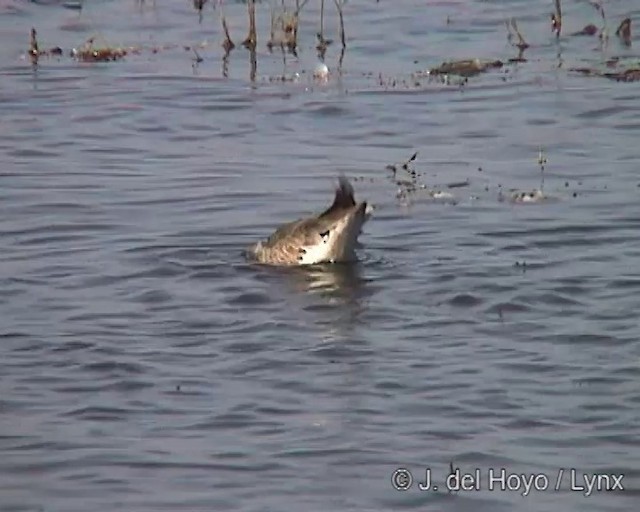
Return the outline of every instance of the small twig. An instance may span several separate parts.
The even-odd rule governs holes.
[[[342,74],[342,70],[344,57],[345,56],[346,46],[342,46],[341,49],[340,55],[338,61],[338,70],[339,74]]]
[[[555,8],[556,12],[551,14],[552,31],[555,32],[557,38],[561,37],[560,36],[562,24],[562,20],[561,5],[560,0],[555,0]]]
[[[448,189],[460,188],[469,186],[470,184],[469,180],[468,179],[460,182],[456,182],[450,183],[446,185]]]
[[[513,46],[517,47],[519,51],[519,55],[515,58],[509,59],[509,62],[527,62],[523,55],[525,50],[529,48],[529,44],[525,41],[518,28],[517,23],[515,18],[511,18],[510,20],[505,20],[505,24],[507,29],[508,35],[508,42]],[[514,33],[518,40],[518,43],[513,43]]]
[[[600,13],[602,20],[602,26],[600,35],[600,39],[604,41],[608,40],[607,24],[606,20],[606,16],[603,5],[600,0],[593,0],[589,3]]]
[[[30,35],[30,44],[29,53],[31,61],[33,66],[36,66],[38,63],[39,52],[39,48],[37,40],[37,33],[35,28],[32,28]]]
[[[529,44],[525,41],[518,28],[517,23],[515,18],[511,18],[511,25],[513,28],[515,32],[518,39],[518,43],[515,46],[519,48],[522,52],[523,51],[528,48],[529,48]]]
[[[225,39],[222,45],[227,55],[228,55],[231,50],[235,48],[235,45],[231,39],[230,36],[225,16],[222,14],[222,25],[225,36]]]
[[[206,4],[207,0],[193,0],[193,4],[194,8],[198,11],[199,15],[199,23],[202,23],[203,15],[202,13],[204,5]]]
[[[402,164],[402,168],[405,170],[408,170],[409,164],[414,161],[415,161],[418,155],[418,154],[417,150],[407,161]]]
[[[538,163],[540,167],[541,175],[540,193],[541,192],[543,192],[544,186],[544,174],[545,166],[547,162],[547,160],[544,154],[544,151],[542,147],[540,147],[539,152],[538,159]]]
[[[275,46],[275,34],[276,18],[275,13],[273,8],[272,7],[270,14],[271,21],[270,26],[270,38],[268,42],[267,43],[267,47],[271,53],[272,49],[273,51],[273,46]]]
[[[296,8],[296,14],[299,14],[300,12],[308,2],[310,0],[304,0],[300,5],[298,1],[297,3]]]
[[[328,45],[330,45],[332,41],[324,38],[324,0],[321,0],[320,13],[320,32],[317,33],[317,37],[318,43],[316,46],[318,52],[318,56],[321,61],[324,61],[325,55]]]
[[[509,44],[513,46],[513,33],[512,33],[510,24],[508,19],[505,19],[505,26],[507,30],[507,39]]]
[[[229,62],[229,54],[230,50],[225,48],[225,52],[222,59],[222,75],[224,78],[228,78]]]
[[[409,164],[415,161],[417,157],[418,153],[417,150],[409,159],[398,165],[404,170],[409,170]],[[397,166],[394,164],[390,164],[385,167],[385,169],[390,170],[393,174],[394,179],[395,179],[397,171]]]
[[[601,0],[593,0],[589,2],[600,14],[603,21],[606,21],[606,17],[605,12],[603,6],[600,1]]]
[[[244,46],[250,50],[255,51],[257,43],[256,25],[255,8],[255,0],[249,0],[248,3],[249,25],[249,33],[247,37],[243,42],[243,46]]]

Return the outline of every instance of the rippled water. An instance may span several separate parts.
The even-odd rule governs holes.
[[[402,2],[351,0],[344,9],[348,45],[338,74],[339,44],[330,45],[325,59],[334,74],[327,84],[313,81],[319,2],[311,1],[302,12],[298,57],[267,52],[269,4],[260,4],[256,78],[252,83],[249,51],[238,46],[224,63],[218,10],[207,4],[201,21],[189,2],[88,1],[80,13],[57,2],[1,1],[0,6],[0,338],[0,509],[9,511],[164,510],[500,510],[633,511],[640,495],[640,337],[639,87],[568,71],[615,56],[637,59],[637,42],[625,49],[612,34],[622,17],[640,20],[640,7],[612,1],[604,3],[612,37],[604,49],[596,38],[553,38],[547,21],[553,2],[503,1]],[[377,208],[362,237],[361,263],[332,269],[284,270],[257,267],[243,261],[242,250],[281,223],[327,207],[339,172],[353,178],[357,196],[371,200]],[[518,53],[507,43],[504,19],[515,15],[528,43],[527,60],[471,79],[464,86],[414,78],[411,74],[453,58],[510,58]],[[415,150],[422,182],[435,187],[469,179],[469,187],[451,189],[456,203],[416,198],[408,205],[399,201],[386,165],[407,159]],[[76,63],[65,54],[94,34],[111,44],[143,48],[118,63]],[[501,469],[549,479],[546,491],[489,491],[488,471]],[[624,474],[624,491],[570,491],[570,468],[581,474]],[[544,147],[546,203],[523,205],[497,200],[501,191],[539,187],[538,148]],[[588,3],[566,1],[563,10],[566,35],[600,19]],[[463,473],[481,470],[481,490],[448,493],[443,484],[451,463]],[[37,27],[40,48],[63,47],[64,57],[42,60],[34,71],[25,55],[31,26]],[[246,5],[227,1],[224,9],[236,44],[247,34]],[[407,492],[394,491],[390,477],[399,466],[411,470],[416,480]],[[333,2],[327,2],[327,37],[339,40]],[[417,489],[429,466],[439,491]],[[199,64],[183,46],[198,45]],[[554,490],[559,469],[565,468],[559,492]]]

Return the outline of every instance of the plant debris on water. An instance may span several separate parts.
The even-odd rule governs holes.
[[[127,54],[127,49],[116,47],[94,47],[95,38],[93,37],[85,42],[81,47],[72,49],[70,54],[77,60],[85,62],[102,62],[115,61],[124,58]]]
[[[495,70],[504,69],[501,79],[506,82],[511,65],[528,62],[523,53],[530,47],[515,17],[507,17],[505,23],[508,43],[519,51],[516,56],[502,56],[498,58],[472,58],[457,60],[446,60],[440,64],[404,76],[400,75],[385,77],[380,73],[364,73],[363,76],[377,78],[377,86],[387,89],[421,89],[426,81],[462,87],[479,75]],[[205,56],[199,52],[204,46],[177,44],[161,46],[118,46],[97,41],[95,36],[88,39],[78,47],[65,51],[59,46],[43,49],[37,38],[36,28],[32,28],[27,56],[34,66],[40,65],[42,57],[62,57],[67,55],[77,61],[86,63],[119,61],[126,57],[147,52],[154,54],[170,48],[183,48],[192,54],[190,59],[194,70],[204,61]],[[262,43],[271,51],[277,47],[296,56],[300,40],[301,15],[309,0],[283,0],[270,3],[271,10],[270,37]],[[316,49],[320,63],[324,63],[325,55],[332,42],[325,34],[325,3],[332,4],[338,23],[336,39],[342,45],[336,74],[343,75],[342,64],[347,44],[344,14],[345,0],[334,0],[330,2],[319,0],[320,4],[319,23],[312,32],[311,40],[307,39],[307,47]],[[600,77],[621,82],[640,82],[640,64],[627,57],[614,57],[601,64],[567,67],[569,71],[592,77]],[[256,19],[256,0],[242,0],[246,5],[248,20],[248,34],[242,41],[242,45],[249,50],[250,79],[255,82],[257,74],[257,48],[259,44]],[[609,40],[609,33],[604,5],[601,0],[590,0],[589,4],[594,8],[600,19],[599,27],[591,23],[571,36],[598,36],[603,51]],[[222,75],[227,78],[230,53],[236,46],[231,37],[230,29],[223,11],[223,1],[209,2],[218,13],[222,27],[224,55],[222,59]],[[615,44],[630,47],[632,43],[632,18],[627,16],[619,24],[615,32]],[[556,38],[560,39],[564,20],[560,0],[552,0],[555,9],[551,16],[551,26]],[[263,78],[263,82],[296,82],[301,73],[288,73],[285,68],[281,75]],[[207,0],[192,0],[193,8],[198,12],[201,21]],[[448,16],[447,26],[453,23]],[[287,60],[283,57],[284,67]]]
[[[471,77],[487,71],[491,69],[502,68],[504,64],[501,60],[483,60],[476,58],[455,61],[445,62],[438,66],[430,69],[428,73],[432,75],[450,75],[448,74],[458,75],[464,77]]]
[[[456,203],[455,197],[449,192],[441,190],[437,188],[431,188],[417,179],[425,174],[417,171],[413,166],[419,153],[416,151],[406,160],[397,164],[388,164],[384,169],[391,172],[389,179],[397,188],[396,197],[401,203],[407,205],[418,199],[429,199],[443,201],[454,204]],[[454,188],[466,186],[468,182],[463,183],[452,183],[448,188]]]

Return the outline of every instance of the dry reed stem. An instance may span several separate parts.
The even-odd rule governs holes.
[[[230,36],[225,16],[223,14],[221,17],[222,21],[222,25],[225,36],[225,38],[222,45],[227,55],[231,50],[235,48],[235,45],[231,39]]]
[[[38,63],[39,52],[39,48],[37,40],[37,33],[35,28],[32,28],[30,34],[30,44],[29,53],[31,61],[33,66],[36,66]]]
[[[257,44],[256,24],[255,9],[255,0],[249,0],[248,3],[249,25],[249,33],[247,37],[243,42],[243,46],[247,48],[252,51],[255,51]]]

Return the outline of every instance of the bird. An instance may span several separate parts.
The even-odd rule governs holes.
[[[355,249],[364,224],[371,216],[374,207],[366,201],[356,202],[352,185],[344,176],[340,175],[333,202],[329,208],[317,215],[299,219],[280,226],[266,241],[260,241],[250,246],[247,251],[248,258],[260,264],[280,266],[296,266],[353,262],[357,260]]]

